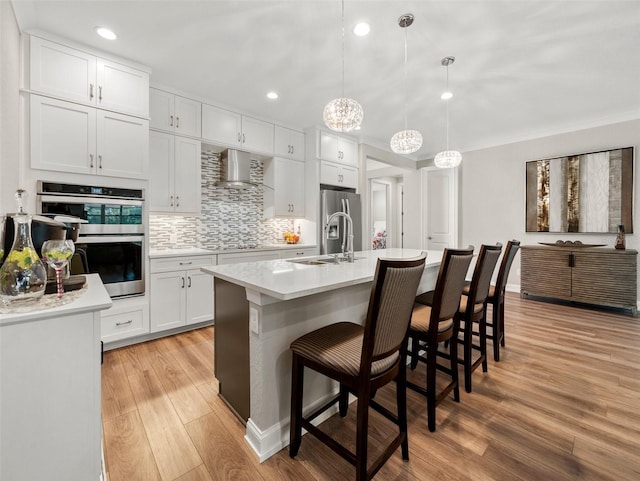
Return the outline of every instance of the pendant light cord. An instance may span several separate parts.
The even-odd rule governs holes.
[[[404,47],[404,88],[405,92],[404,113],[404,126],[405,132],[407,129],[407,110],[408,106],[407,83],[407,61],[408,57],[407,38],[407,32],[408,26],[403,28],[405,32]]]
[[[451,99],[447,99],[446,102],[446,149],[448,152],[449,148],[449,100]],[[446,70],[446,91],[449,92],[449,66],[447,63]]]
[[[342,41],[341,45],[342,53],[342,98],[345,98],[344,90],[345,82],[345,39],[344,16],[344,0],[342,0],[341,5],[341,11],[342,29],[341,33],[342,35]]]

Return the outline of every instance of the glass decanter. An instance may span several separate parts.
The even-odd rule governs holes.
[[[0,269],[0,298],[5,302],[23,302],[36,300],[43,296],[46,287],[47,275],[45,265],[40,259],[33,244],[31,234],[31,216],[24,213],[22,203],[25,190],[18,190],[15,195],[18,206],[18,213],[13,216],[15,233],[13,245]]]

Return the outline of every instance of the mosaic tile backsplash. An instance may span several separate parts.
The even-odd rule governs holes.
[[[221,189],[213,186],[220,178],[220,155],[213,152],[203,152],[201,171],[201,201],[202,208],[200,216],[179,216],[150,214],[150,247],[155,248],[169,247],[174,244],[213,249],[221,249],[247,247],[283,243],[282,235],[285,231],[294,229],[294,221],[290,219],[263,219],[263,162],[251,159],[250,181],[259,185],[253,189],[241,190]],[[172,234],[176,237],[174,242]]]

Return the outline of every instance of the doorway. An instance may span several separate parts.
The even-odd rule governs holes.
[[[424,228],[422,245],[429,250],[442,250],[446,248],[456,248],[458,241],[458,169],[442,169],[434,167],[422,168],[422,174],[424,217],[423,224]]]
[[[390,237],[391,220],[390,209],[390,184],[376,179],[371,179],[371,183],[370,187],[371,197],[370,215],[371,221],[370,229],[371,235],[371,250],[384,249],[391,246]]]

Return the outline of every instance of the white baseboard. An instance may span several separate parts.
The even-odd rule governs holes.
[[[290,441],[290,424],[289,420],[283,420],[262,431],[250,418],[247,422],[246,429],[245,440],[257,455],[260,463],[264,461],[289,445]],[[338,412],[338,404],[329,409],[312,421],[314,425],[319,424]],[[334,393],[319,400],[312,405],[305,408],[305,412],[311,412],[323,405],[338,393]],[[350,395],[350,402],[356,399]],[[303,430],[303,436],[307,431]]]

